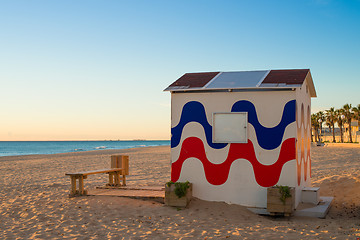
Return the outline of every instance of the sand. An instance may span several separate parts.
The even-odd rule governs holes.
[[[0,239],[316,239],[357,239],[360,235],[360,146],[352,144],[339,145],[329,144],[323,147],[312,147],[312,174],[314,186],[321,186],[321,196],[334,196],[333,206],[325,219],[303,217],[275,218],[255,215],[244,207],[218,202],[210,202],[194,199],[186,209],[181,210],[165,206],[158,202],[120,197],[88,196],[69,198],[70,179],[64,173],[80,170],[89,170],[109,167],[111,154],[130,154],[130,174],[127,185],[136,186],[147,186],[162,185],[170,179],[170,146],[155,147],[121,150],[107,150],[49,155],[42,155],[7,157],[0,157]],[[107,179],[106,175],[92,175],[85,181],[85,186],[89,189],[104,185]]]

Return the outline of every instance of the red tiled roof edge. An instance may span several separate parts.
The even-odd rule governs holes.
[[[200,88],[204,86],[218,74],[220,73],[218,72],[204,72],[202,73],[187,73],[185,74],[169,86],[170,87],[178,87],[182,86],[192,88]]]
[[[273,83],[278,84],[276,83],[295,84],[303,84],[309,71],[311,70],[307,69],[292,69],[290,70],[271,70],[269,73],[262,82],[263,83]]]

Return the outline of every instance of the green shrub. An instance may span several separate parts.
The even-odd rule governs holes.
[[[283,203],[284,205],[285,203],[287,198],[291,197],[292,196],[290,190],[291,189],[287,186],[277,186],[279,185],[275,186],[280,189],[279,190],[280,194],[281,194],[280,199]]]
[[[174,189],[175,195],[179,198],[180,198],[186,195],[187,190],[190,186],[190,183],[188,181],[184,182],[175,182],[175,183],[171,181],[170,181],[165,184],[169,187],[173,184],[175,184],[175,191]]]

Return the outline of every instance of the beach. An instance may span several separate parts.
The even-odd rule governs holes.
[[[210,202],[193,199],[187,209],[179,209],[165,206],[161,203],[155,201],[106,196],[86,196],[69,198],[70,178],[64,173],[79,171],[100,169],[110,167],[110,155],[123,154],[130,156],[130,174],[127,179],[128,186],[160,186],[170,180],[170,146],[136,148],[120,150],[106,150],[48,155],[37,155],[0,157],[0,223],[0,239],[316,239],[357,239],[360,235],[360,144],[328,144],[322,147],[312,146],[312,178],[313,186],[321,187],[321,196],[334,196],[332,207],[325,219],[302,217],[276,218],[256,215],[244,207],[220,202]],[[89,176],[84,183],[87,189],[105,185],[108,176],[101,174]]]

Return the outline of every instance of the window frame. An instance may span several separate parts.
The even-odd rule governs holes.
[[[213,112],[212,115],[212,135],[213,143],[248,143],[248,112]],[[236,140],[229,140],[225,141],[224,139],[218,139],[220,138],[219,136],[215,136],[216,120],[216,116],[214,116],[218,114],[225,115],[243,115],[245,118],[245,127],[244,125],[245,131],[244,129],[245,137],[246,141]]]

